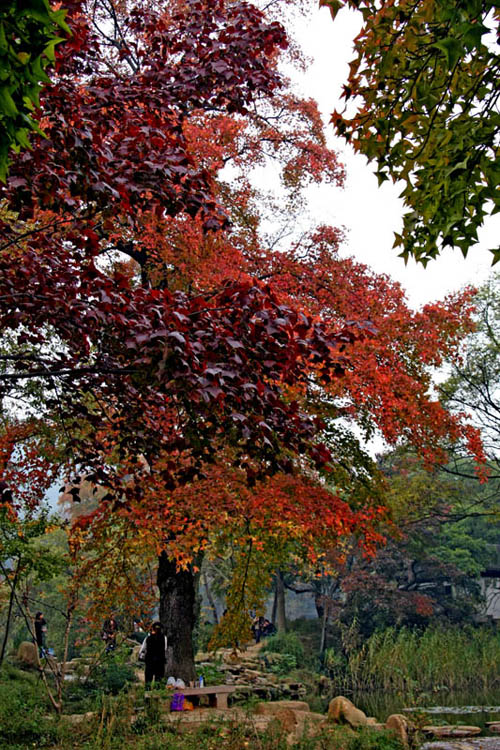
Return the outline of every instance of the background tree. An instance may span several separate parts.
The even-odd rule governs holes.
[[[498,32],[498,8],[492,0],[434,2],[430,0],[415,2],[381,3],[370,0],[321,0],[321,5],[330,6],[333,18],[343,6],[359,10],[363,16],[363,26],[355,41],[356,56],[350,65],[350,73],[342,93],[348,105],[353,100],[355,112],[334,112],[332,119],[337,133],[342,136],[358,151],[377,162],[376,174],[380,182],[388,179],[405,181],[403,196],[408,212],[404,215],[402,235],[396,234],[395,246],[401,247],[404,259],[411,256],[425,264],[447,246],[459,248],[464,256],[477,241],[477,233],[487,213],[498,211],[498,114],[500,57],[496,49],[495,36]],[[500,258],[498,247],[490,247],[494,262]]]
[[[43,542],[48,531],[55,528],[55,522],[50,520],[47,511],[43,510],[20,519],[8,502],[0,506],[0,584],[6,591],[5,623],[0,652],[0,665],[4,658],[14,612],[17,612],[17,602],[25,599],[28,580],[45,581],[52,579],[63,567],[65,560],[64,553],[48,548]],[[31,628],[29,633],[30,639],[35,635]]]
[[[451,375],[440,387],[441,398],[447,407],[457,412],[467,411],[483,436],[483,442],[488,458],[488,471],[491,478],[498,478],[499,473],[498,460],[498,440],[500,429],[500,308],[498,293],[499,278],[496,273],[480,288],[474,298],[476,329],[463,341],[462,356],[450,363]],[[470,468],[462,461],[462,457],[459,452],[455,457],[454,471],[470,474]]]
[[[388,532],[387,544],[368,562],[355,553],[347,554],[343,565],[337,565],[337,589],[331,603],[333,615],[345,626],[354,621],[363,637],[368,637],[376,630],[390,627],[415,626],[423,627],[438,622],[447,624],[473,622],[485,607],[480,585],[480,574],[495,561],[500,528],[498,517],[498,484],[495,479],[481,485],[474,476],[473,467],[469,479],[443,472],[439,467],[429,472],[415,454],[400,450],[381,456],[381,467],[387,479],[386,500],[395,527]]]

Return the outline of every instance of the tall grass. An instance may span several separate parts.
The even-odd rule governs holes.
[[[487,690],[500,686],[500,635],[487,628],[450,628],[434,627],[422,632],[405,628],[399,629],[391,628],[373,634],[362,646],[348,651],[344,685],[352,690],[377,689],[396,691],[449,689],[454,691],[472,688]]]

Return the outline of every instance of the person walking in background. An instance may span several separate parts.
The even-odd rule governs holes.
[[[262,631],[262,623],[264,618],[260,616],[255,616],[253,620],[251,628],[256,644],[260,642]]]
[[[34,624],[35,632],[35,639],[39,652],[39,656],[42,657],[46,655],[46,642],[47,624],[42,612],[37,612],[35,616]]]
[[[104,623],[101,635],[102,639],[106,644],[106,653],[110,653],[110,652],[115,650],[116,646],[116,636],[119,628],[115,618],[112,613],[110,616]]]
[[[145,662],[145,682],[146,686],[150,685],[154,677],[156,684],[165,677],[165,668],[167,653],[167,638],[163,634],[160,622],[155,622],[152,627],[150,633],[144,640],[139,652],[139,659]]]

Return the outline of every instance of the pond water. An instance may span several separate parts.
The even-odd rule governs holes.
[[[485,735],[491,734],[486,726],[487,722],[500,721],[500,690],[483,692],[478,691],[462,692],[439,691],[431,693],[424,693],[417,695],[375,692],[367,693],[359,692],[350,699],[369,716],[374,716],[383,722],[392,713],[428,715],[428,724],[461,724],[477,726],[481,727]],[[500,737],[497,733],[498,746],[500,749]]]

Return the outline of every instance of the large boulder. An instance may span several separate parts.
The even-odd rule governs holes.
[[[276,720],[281,726],[287,736],[295,736],[297,724],[297,719],[294,711],[287,708],[278,708],[271,716],[272,720]]]
[[[296,720],[295,734],[298,741],[303,737],[312,737],[324,728],[326,718],[323,714],[307,711],[294,710],[294,713]]]
[[[409,725],[405,716],[401,714],[393,714],[388,717],[385,725],[387,729],[392,730],[400,740],[405,748],[409,748]]]
[[[309,712],[310,710],[308,703],[304,701],[286,700],[277,701],[264,703],[260,703],[256,706],[255,713],[262,715],[273,715],[278,711],[282,709],[286,709]]]
[[[328,710],[328,720],[335,723],[342,724],[347,724],[353,728],[366,726],[368,722],[366,714],[355,706],[351,701],[343,696],[337,696],[330,702]]]
[[[287,700],[283,700],[258,704],[255,711],[256,718],[257,720],[266,718],[269,721],[277,721],[286,734],[287,744],[292,745],[303,737],[310,737],[317,733],[322,727],[325,721],[324,715],[311,712],[307,703],[303,701]]]
[[[17,660],[26,665],[33,666],[38,666],[37,645],[31,642],[24,641],[20,643],[17,653]]]

